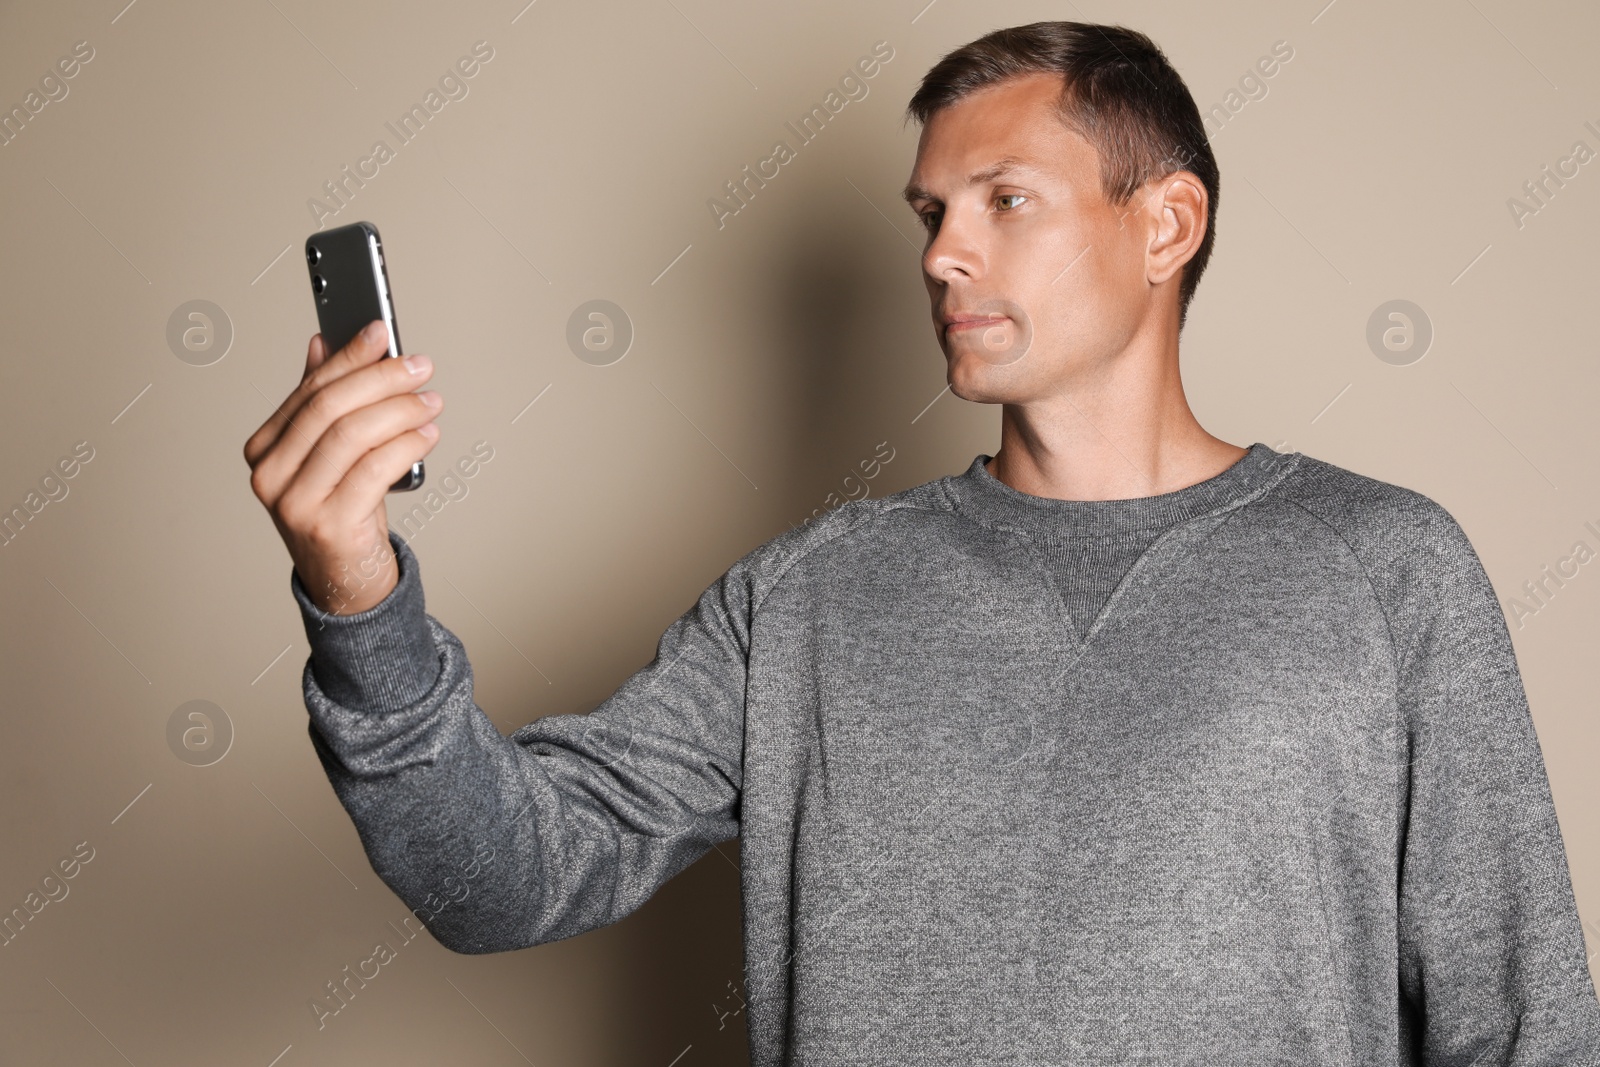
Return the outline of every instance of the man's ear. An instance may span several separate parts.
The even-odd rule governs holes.
[[[1208,198],[1205,188],[1198,178],[1188,171],[1178,171],[1157,180],[1156,195],[1149,198],[1150,210],[1155,214],[1147,255],[1147,279],[1153,285],[1161,284],[1180,271],[1198,250],[1206,234]]]

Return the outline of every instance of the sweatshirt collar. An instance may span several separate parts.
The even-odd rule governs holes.
[[[964,473],[942,479],[955,510],[985,525],[1019,531],[1041,539],[1110,536],[1168,526],[1247,501],[1288,473],[1300,461],[1301,453],[1280,453],[1258,441],[1233,465],[1210,479],[1161,495],[1129,499],[1085,501],[1050,498],[1024,493],[999,480],[985,468],[992,456],[980,453]]]

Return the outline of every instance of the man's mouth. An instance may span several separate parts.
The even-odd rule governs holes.
[[[999,324],[1009,320],[1007,316],[997,314],[987,315],[972,315],[959,313],[943,317],[941,321],[946,335]]]
[[[1024,358],[1030,349],[1033,336],[1030,316],[1019,302],[1003,297],[976,299],[968,293],[965,307],[934,307],[934,317],[940,346],[947,359],[976,359],[983,363],[997,367],[1009,366]]]

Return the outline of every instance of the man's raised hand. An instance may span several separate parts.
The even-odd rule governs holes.
[[[434,391],[412,392],[431,377],[432,362],[422,354],[387,360],[387,331],[382,321],[374,321],[330,359],[320,332],[310,339],[302,381],[244,445],[244,458],[251,468],[251,489],[267,509],[287,547],[302,584],[315,604],[331,614],[352,614],[377,605],[398,582],[398,567],[389,543],[385,495],[437,442],[440,430],[433,421],[442,409],[442,398]]]

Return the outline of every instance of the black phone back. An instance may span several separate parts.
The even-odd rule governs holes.
[[[403,353],[378,230],[371,222],[362,221],[310,235],[304,246],[321,333],[330,357],[346,346],[362,328],[377,318],[385,322],[389,335],[389,348],[384,358],[397,358]],[[400,491],[415,489],[423,483],[424,465],[418,460],[409,473],[390,488]]]
[[[320,328],[330,356],[346,346],[364,326],[375,319],[383,319],[390,331],[390,357],[402,355],[378,232],[372,223],[361,221],[312,235],[306,241],[307,260],[313,284]]]

